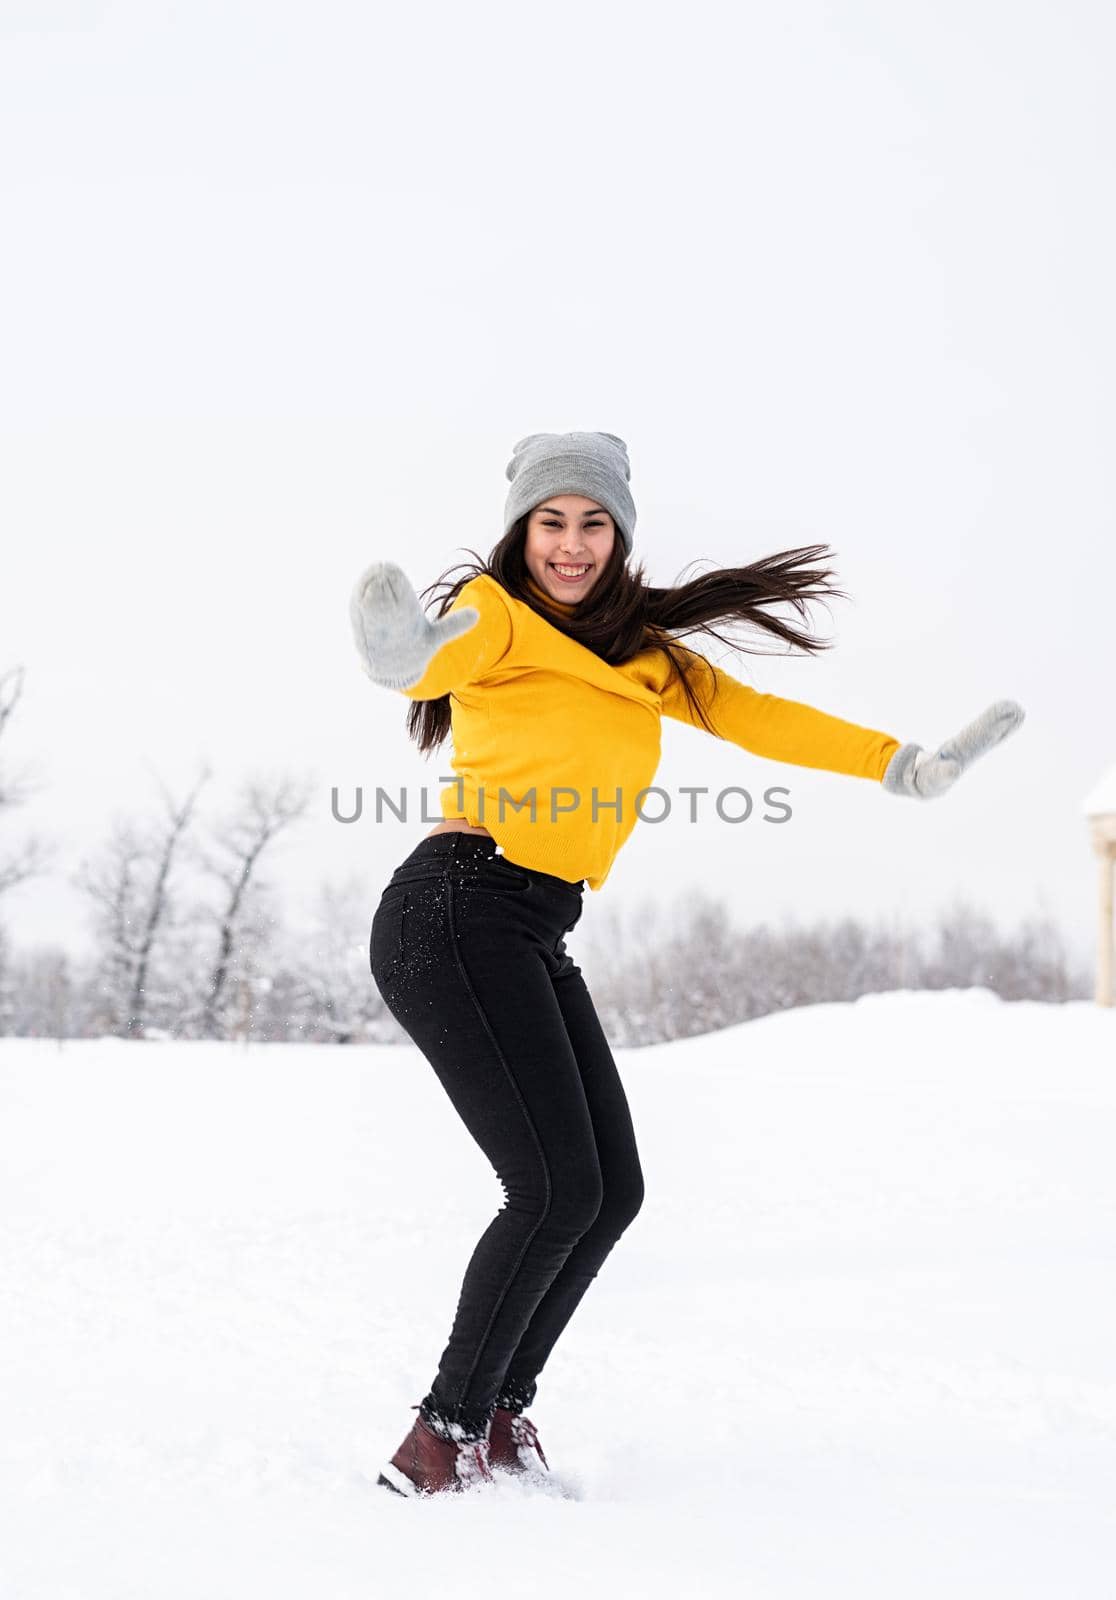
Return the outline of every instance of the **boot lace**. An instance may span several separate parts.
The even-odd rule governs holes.
[[[523,1460],[523,1452],[535,1451],[545,1467],[549,1470],[546,1458],[538,1439],[537,1429],[531,1420],[524,1415],[513,1415],[510,1425],[511,1436],[520,1453],[520,1459]],[[526,1464],[531,1464],[528,1457]]]
[[[457,1448],[455,1466],[458,1479],[466,1486],[482,1482],[492,1482],[492,1473],[488,1463],[488,1448],[486,1439],[473,1443],[460,1443]]]

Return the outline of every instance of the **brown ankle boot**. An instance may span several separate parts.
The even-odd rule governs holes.
[[[536,1475],[550,1470],[539,1442],[535,1426],[526,1416],[498,1406],[493,1415],[488,1441],[488,1459],[491,1467],[525,1475]]]
[[[420,1414],[402,1444],[379,1475],[378,1484],[408,1497],[443,1492],[461,1492],[479,1483],[494,1481],[489,1465],[487,1441],[463,1442],[436,1433]]]

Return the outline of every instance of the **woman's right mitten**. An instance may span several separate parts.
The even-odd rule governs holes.
[[[923,799],[934,799],[945,793],[974,761],[998,744],[1017,728],[1024,719],[1023,707],[1014,701],[1004,700],[994,703],[931,754],[916,743],[902,743],[894,753],[882,778],[882,785],[887,792]]]
[[[480,618],[476,607],[466,606],[433,621],[426,616],[418,597],[400,567],[390,562],[378,562],[367,567],[355,584],[350,601],[350,617],[362,668],[376,685],[403,690],[419,683],[431,658],[446,643],[471,629]]]

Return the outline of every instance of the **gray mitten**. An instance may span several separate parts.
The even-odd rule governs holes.
[[[994,703],[931,755],[916,743],[904,743],[895,751],[882,778],[882,787],[892,793],[925,799],[937,797],[946,791],[972,762],[1009,735],[1022,722],[1025,713],[1018,703],[1008,700]]]
[[[378,685],[398,689],[410,688],[420,681],[432,656],[446,643],[469,630],[480,618],[476,607],[466,606],[435,620],[427,618],[418,597],[400,567],[387,561],[366,567],[354,587],[350,601],[350,614],[356,645],[364,671]]]

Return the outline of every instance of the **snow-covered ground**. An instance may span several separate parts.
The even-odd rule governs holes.
[[[445,1341],[467,1255],[503,1195],[421,1056],[412,1049],[0,1041],[0,1596],[96,1600],[330,1600],[398,1596],[931,1597],[1111,1597],[1116,1587],[1116,1014],[1089,1005],[1007,1004],[981,991],[892,994],[776,1015],[696,1040],[618,1054],[640,1138],[648,1197],[553,1353],[532,1412],[552,1465],[582,1487],[579,1501],[529,1493],[515,1482],[424,1502],[401,1501],[374,1485],[379,1466],[405,1434]]]

